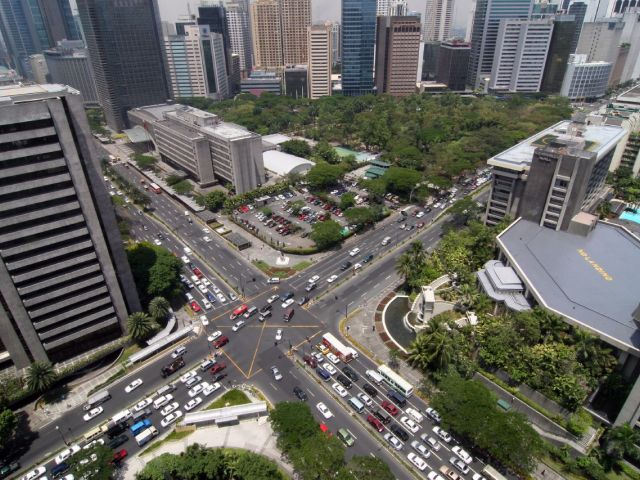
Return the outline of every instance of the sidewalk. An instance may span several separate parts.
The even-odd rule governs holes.
[[[281,454],[276,445],[277,438],[272,430],[267,415],[254,420],[247,420],[233,426],[223,427],[212,426],[199,428],[183,439],[165,443],[148,454],[144,455],[137,455],[128,460],[122,468],[117,478],[128,480],[135,480],[135,474],[144,468],[147,463],[164,453],[179,454],[185,451],[188,446],[197,443],[207,447],[238,448],[252,451],[265,456],[274,461],[291,476],[293,475],[293,468],[282,460]],[[163,441],[159,439],[155,441]]]

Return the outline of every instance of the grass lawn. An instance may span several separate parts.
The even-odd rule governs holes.
[[[309,261],[302,261],[292,266],[291,268],[296,271],[301,271],[313,265],[313,262]]]
[[[163,440],[152,443],[151,445],[142,452],[143,455],[153,451],[161,446],[165,443],[176,441],[180,440],[190,435],[194,431],[190,430],[180,431],[179,432],[174,430],[165,438]]]
[[[141,347],[136,343],[134,343],[126,348],[122,354],[120,358],[120,362],[124,364],[128,361],[129,357],[140,350],[141,350]]]
[[[206,408],[207,410],[232,406],[236,406],[251,403],[249,399],[243,391],[233,389],[227,392],[218,399],[211,404]]]
[[[291,267],[273,267],[269,265],[265,262],[261,260],[256,260],[252,263],[259,269],[270,277],[275,277],[284,279],[289,277],[307,268],[313,264],[312,262],[308,261],[302,261],[296,264]]]

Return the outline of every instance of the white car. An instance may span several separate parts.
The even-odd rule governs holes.
[[[331,364],[329,362],[325,362],[322,366],[329,374],[333,376],[334,375],[337,373],[337,369]]]
[[[439,426],[435,426],[432,430],[435,434],[447,443],[451,442],[452,438],[451,435],[440,427]]]
[[[142,378],[138,378],[125,387],[125,391],[126,393],[130,393],[139,387],[143,384]]]
[[[213,342],[221,336],[222,336],[222,332],[220,331],[214,331],[212,334],[207,337],[207,339],[209,342]]]
[[[210,286],[211,284],[211,282],[205,277],[204,276],[201,280],[202,283],[206,286]]]
[[[195,408],[201,403],[202,403],[202,398],[200,397],[195,397],[187,402],[184,406],[184,409],[187,411],[193,410]]]
[[[274,294],[267,299],[267,303],[270,304],[271,304],[276,301],[279,297],[279,296],[280,295]]]
[[[468,474],[469,472],[469,468],[467,464],[459,458],[455,456],[451,456],[449,462],[452,465],[464,475]]]
[[[407,456],[407,457],[412,464],[421,471],[423,471],[427,468],[427,464],[425,460],[415,453],[414,452],[410,452]]]
[[[400,420],[401,423],[414,434],[418,432],[420,427],[419,426],[415,421],[406,416],[402,416]]]
[[[221,293],[219,293],[216,295],[219,301],[224,304],[225,302],[226,304],[227,300],[225,296]]]
[[[215,383],[206,385],[202,392],[205,396],[209,396],[210,395],[216,391],[221,388],[221,387],[220,383],[216,382]]]
[[[203,326],[208,326],[209,322],[207,317],[205,316],[207,315],[201,315],[200,318],[200,320]],[[205,300],[205,307],[207,302]]]
[[[78,453],[81,449],[80,445],[74,444],[69,447],[58,454],[55,458],[55,463],[58,464],[62,463],[69,458],[77,453]]]
[[[373,402],[369,396],[364,393],[358,393],[357,396],[367,407],[371,406],[373,403]]]
[[[232,302],[233,301],[237,300],[238,298],[235,294],[234,292],[230,291],[228,294],[228,295]]]
[[[347,390],[341,385],[338,383],[334,383],[332,386],[333,390],[341,397],[345,398],[348,394]]]
[[[199,286],[198,284],[198,288],[204,295],[208,291],[207,287],[201,284]]]
[[[103,438],[99,438],[97,439],[92,441],[83,446],[83,450],[88,450],[98,445],[103,445],[105,444],[105,440]]]
[[[338,276],[334,274],[335,275],[331,275],[327,280],[328,283],[333,283],[338,277]]]
[[[162,427],[167,427],[173,423],[177,420],[183,415],[181,411],[179,410],[178,410],[168,415],[164,418],[162,419],[161,423]]]
[[[232,330],[233,332],[237,332],[241,329],[246,325],[246,321],[244,320],[239,320],[233,325]]]
[[[162,242],[158,239],[154,239],[154,244],[157,246],[161,246],[162,244]]]
[[[435,471],[431,471],[427,476],[428,480],[444,480],[444,478],[436,472]]]
[[[325,419],[329,419],[329,418],[333,417],[333,414],[323,402],[319,402],[316,406]]]
[[[185,382],[185,386],[189,388],[190,388],[194,385],[201,382],[202,381],[202,377],[198,375],[195,375],[197,376],[191,378]]]
[[[320,276],[318,275],[313,275],[308,281],[309,284],[317,282],[320,278]]]
[[[438,424],[441,420],[440,414],[433,408],[432,407],[428,407],[427,409],[426,407],[425,413],[433,420]]]
[[[148,406],[153,402],[153,397],[149,397],[139,402],[132,408],[133,412],[138,412],[144,409]]]
[[[283,330],[281,329],[277,329],[275,337],[275,340],[278,341],[282,340],[283,332]]]
[[[40,477],[46,473],[46,468],[43,466],[39,466],[22,477],[21,476],[21,480],[33,480]]]
[[[425,433],[420,436],[421,440],[425,443],[435,452],[439,451],[441,447],[441,445],[435,438],[430,436]]]
[[[472,480],[486,480],[486,478],[479,473],[474,473],[472,476]]]
[[[203,304],[204,308],[208,310],[212,308],[212,304],[206,299],[203,298]],[[208,325],[208,321],[206,320],[206,316],[204,316],[205,318],[206,323],[203,322],[203,325]]]
[[[172,358],[176,359],[180,356],[181,356],[187,352],[187,348],[184,346],[180,346],[174,350],[171,355]]]
[[[154,407],[158,410],[165,405],[166,405],[173,400],[173,395],[169,394],[167,394],[156,399],[154,403]]]
[[[173,402],[162,409],[160,413],[164,417],[165,417],[171,413],[179,408],[179,403],[177,402]]]
[[[362,268],[362,264],[360,263],[356,263],[353,267],[354,270],[358,270]]]
[[[197,370],[193,370],[186,373],[182,376],[180,378],[181,383],[185,383],[189,380],[197,375]]]
[[[471,464],[473,460],[471,455],[462,448],[463,447],[457,446],[452,447],[452,452],[467,464]]]
[[[204,236],[203,239],[206,243],[208,243],[212,241],[210,237],[208,236]]]
[[[416,218],[421,218],[425,215],[423,211],[421,211],[416,214]]]
[[[417,440],[413,440],[411,443],[412,448],[425,458],[429,458],[431,454],[431,453],[427,447],[423,444]]]
[[[423,419],[423,416],[416,410],[410,407],[405,409],[405,413],[417,423],[420,424]]]
[[[282,379],[283,377],[279,370],[276,366],[272,366],[270,369],[273,375],[275,380],[278,381]]]
[[[330,352],[326,354],[327,359],[334,364],[336,364],[340,363],[340,359],[337,356]]]
[[[210,229],[209,229],[205,227],[203,229],[202,227],[202,231],[204,234],[208,234],[211,233]]]
[[[353,257],[360,253],[360,249],[357,247],[355,248],[353,248],[350,252],[349,250],[349,255]]]
[[[193,398],[203,391],[206,385],[206,381],[198,384],[191,388],[188,392],[189,397]]]
[[[403,443],[396,437],[392,434],[388,432],[383,437],[391,446],[393,448],[396,450],[401,450],[403,447]]]
[[[99,406],[97,407],[92,409],[83,416],[83,420],[85,421],[89,421],[91,420],[102,413],[103,413],[103,407]]]
[[[216,295],[219,294],[221,294],[221,290],[214,284],[213,285],[212,283],[211,288]]]
[[[190,259],[185,255],[184,254],[181,258],[182,262],[186,264],[190,263]]]
[[[281,306],[284,310],[285,309],[294,303],[295,300],[293,298],[289,298],[281,304]]]

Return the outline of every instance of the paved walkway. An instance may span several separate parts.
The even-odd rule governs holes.
[[[226,447],[246,449],[265,456],[278,463],[289,475],[293,475],[293,468],[282,460],[281,454],[276,445],[277,438],[272,430],[267,415],[256,420],[246,420],[236,425],[225,427],[219,427],[215,426],[199,428],[185,438],[175,441],[163,443],[160,447],[145,455],[137,455],[133,457],[123,465],[119,478],[126,480],[135,480],[135,474],[144,468],[146,464],[155,458],[165,453],[178,454],[186,450],[187,446],[198,443],[206,447]]]

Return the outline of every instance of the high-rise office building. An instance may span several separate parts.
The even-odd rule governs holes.
[[[342,30],[340,22],[334,22],[331,27],[332,41],[332,55],[333,63],[337,64],[341,63],[342,59]]]
[[[122,130],[128,125],[126,111],[137,106],[162,103],[169,97],[169,93],[165,75],[158,12],[155,0],[128,0],[124,2],[117,0],[76,0],[95,76],[98,95],[108,125],[115,130]]]
[[[421,81],[435,81],[438,67],[441,42],[433,41],[428,42],[424,42],[422,48],[422,58]]]
[[[64,362],[119,338],[125,330],[128,313],[142,310],[123,247],[112,204],[104,186],[99,162],[79,92],[61,85],[0,86],[0,139],[3,160],[1,166],[0,207],[3,219],[0,225],[0,328],[1,368],[24,368],[36,361]]]
[[[604,96],[606,92],[613,67],[613,63],[598,61],[588,62],[587,55],[574,54],[570,56],[560,92],[560,95],[564,96],[572,100],[593,100]]]
[[[390,0],[376,0],[376,16],[387,16],[389,12]]]
[[[208,25],[184,25],[184,35],[170,35],[164,37],[164,46],[167,65],[167,75],[170,85],[172,98],[191,97],[210,97],[218,99],[223,99],[228,97],[230,93],[224,53],[223,35],[211,32]]]
[[[311,24],[311,0],[279,0],[280,9],[282,41],[283,61],[283,65],[296,64],[303,64],[307,63],[307,29]]]
[[[288,96],[296,98],[306,98],[308,95],[308,67],[305,63],[301,65],[288,65],[283,68],[283,93]]]
[[[227,10],[221,2],[219,5],[207,4],[198,7],[198,16],[197,21],[199,25],[205,25],[209,26],[210,32],[222,35],[225,66],[229,76],[232,71],[231,57],[232,51],[230,35],[227,19]]]
[[[11,67],[16,69],[24,76],[30,76],[29,55],[39,54],[45,49],[56,46],[56,42],[64,39],[73,40],[80,39],[80,34],[76,26],[68,0],[0,0],[0,29],[6,45],[11,62]]]
[[[70,86],[81,92],[84,104],[94,106],[98,104],[98,99],[94,76],[90,60],[83,41],[78,40],[74,41],[60,41],[55,48],[49,49],[44,51],[44,56],[46,61],[52,83],[57,83]]]
[[[443,41],[449,39],[451,35],[451,26],[455,0],[427,0],[425,8],[423,38],[424,41]]]
[[[569,15],[573,15],[575,18],[576,26],[573,37],[571,41],[570,54],[574,54],[576,50],[587,10],[587,4],[581,1],[577,2],[573,2],[569,7],[568,12]]]
[[[376,0],[343,0],[341,13],[342,35],[342,94],[349,96],[368,94],[373,92],[373,78],[374,52],[376,32]]]
[[[443,42],[440,46],[440,50],[438,54],[438,63],[436,71],[436,80],[437,82],[446,84],[450,91],[464,91],[466,87],[466,82],[470,49],[470,43],[455,39]]]
[[[526,19],[530,17],[533,6],[533,0],[477,0],[471,40],[472,45],[470,54],[468,78],[469,86],[478,87],[487,78],[491,75],[499,27],[501,19],[517,18]]]
[[[250,71],[252,67],[252,48],[249,11],[246,2],[230,2],[226,4],[227,12],[227,20],[232,54],[237,54],[239,57],[241,71]]]
[[[258,68],[277,68],[282,66],[282,54],[283,50],[282,46],[281,25],[279,11],[279,5],[277,0],[257,0],[250,6],[251,20],[251,27],[253,46],[254,66]]]
[[[636,0],[616,0],[614,7],[614,13],[621,14],[626,12],[636,7],[640,7],[640,3]]]
[[[587,62],[602,61],[615,64],[618,56],[618,49],[624,26],[620,18],[600,19],[594,22],[585,22],[582,27],[579,41],[576,50],[576,54],[583,54],[587,55]]]
[[[621,84],[632,79],[640,77],[640,8],[635,8],[630,10],[628,8],[623,14],[622,22],[624,23],[623,31],[620,39],[621,45],[628,45],[628,54],[627,59],[622,69],[620,80]]]
[[[490,83],[490,89],[497,91],[520,92],[539,92],[550,43],[553,30],[553,20],[549,19],[534,20],[512,19],[501,19],[499,28]]]
[[[408,8],[408,4],[406,0],[392,0],[389,6],[388,16],[419,16],[413,12],[410,12]]]
[[[575,15],[558,15],[553,18],[554,25],[540,90],[546,93],[559,93],[561,88],[568,60],[571,53],[571,45],[576,28]]]
[[[385,93],[398,97],[410,95],[416,92],[416,74],[418,66],[421,27],[419,18],[415,17],[379,16],[377,20],[376,64],[376,88],[378,94]]]
[[[308,84],[309,98],[314,99],[331,95],[331,77],[333,61],[332,62],[333,47],[332,42],[333,36],[331,23],[326,23],[323,25],[314,25],[308,28],[308,59],[309,63],[308,72]]]

